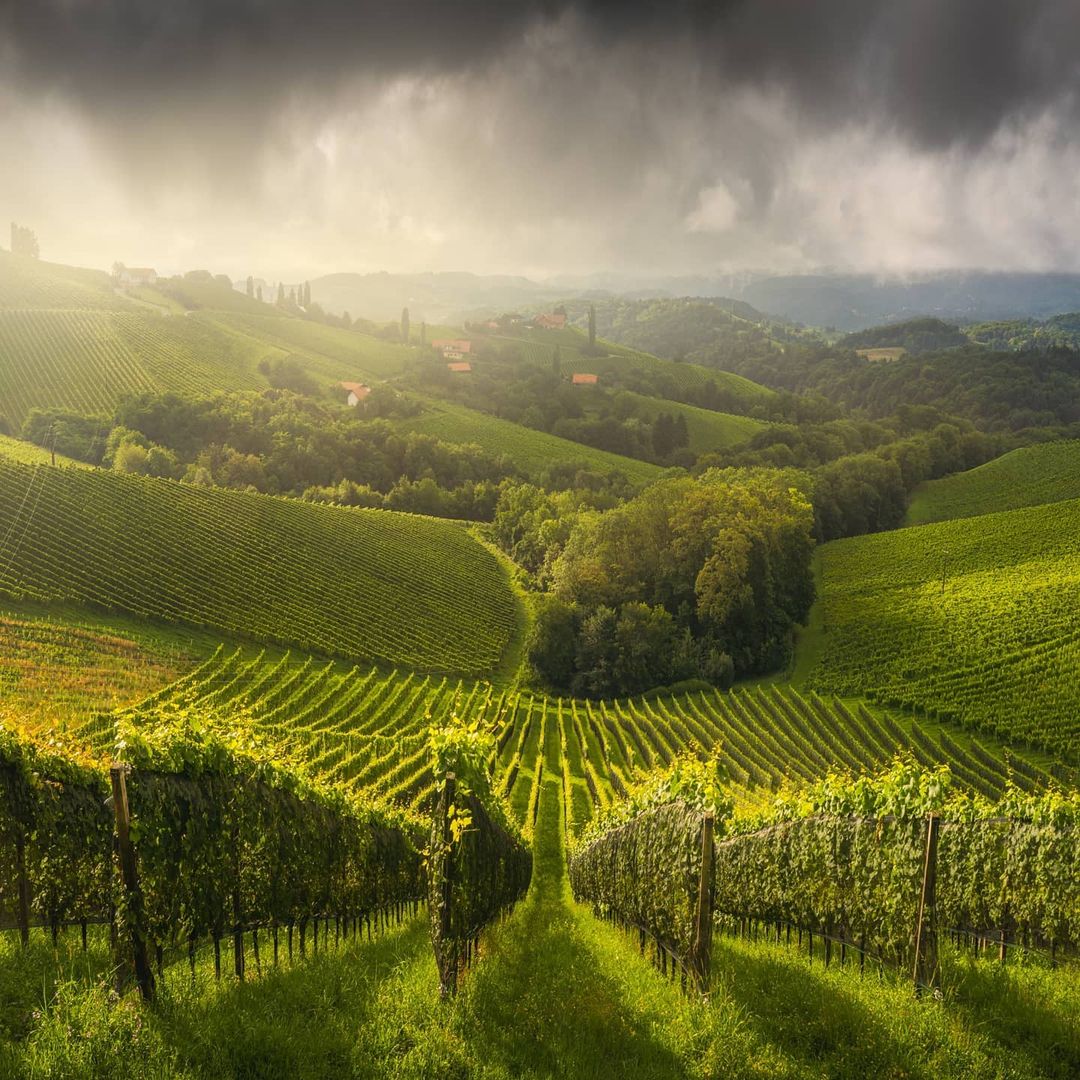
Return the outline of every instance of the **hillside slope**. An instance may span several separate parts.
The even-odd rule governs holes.
[[[241,492],[204,488],[101,471],[30,466],[0,461],[0,592],[42,600],[68,600],[154,619],[191,624],[328,653],[429,669],[481,674],[496,667],[515,629],[516,607],[507,577],[496,557],[458,525],[413,515],[333,508]]]
[[[872,696],[887,703],[907,706],[1051,749],[1075,761],[1080,754],[1080,689],[1075,676],[1080,660],[1080,631],[1075,614],[1080,604],[1080,499],[832,542],[821,549],[821,597],[825,638],[808,682],[819,690]]]
[[[915,525],[966,517],[1080,498],[1080,440],[1068,440],[1020,448],[973,469],[921,485],[915,492],[908,510],[906,524]]]

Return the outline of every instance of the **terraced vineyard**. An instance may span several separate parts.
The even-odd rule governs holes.
[[[768,426],[765,422],[744,416],[714,411],[680,403],[632,393],[631,397],[637,404],[641,415],[650,421],[663,412],[684,417],[689,437],[689,449],[696,454],[733,447],[746,442]]]
[[[907,523],[913,525],[968,517],[1080,498],[1080,440],[1068,440],[1020,448],[969,471],[925,483],[916,491],[908,510]]]
[[[75,268],[14,255],[0,250],[0,308],[85,309],[122,309],[130,306],[123,298],[116,295],[107,274],[101,271]]]
[[[49,450],[32,443],[6,435],[0,435],[0,457],[26,464],[51,464],[52,456]],[[87,464],[65,456],[61,454],[56,454],[56,464],[81,468],[92,468]]]
[[[484,450],[497,456],[505,455],[521,470],[531,476],[538,476],[554,464],[579,463],[602,472],[619,471],[632,482],[644,484],[658,477],[662,471],[658,466],[580,444],[454,404],[431,401],[421,416],[400,425],[403,429],[433,436],[447,442],[478,445]]]
[[[380,796],[420,812],[428,811],[436,791],[426,744],[428,727],[455,715],[496,734],[495,774],[517,820],[528,827],[534,819],[541,781],[540,749],[554,739],[561,748],[559,781],[568,820],[574,833],[630,786],[687,751],[703,757],[718,747],[741,803],[754,806],[786,782],[818,779],[833,770],[863,774],[905,752],[924,764],[948,763],[964,787],[991,796],[1000,794],[1009,778],[1028,790],[1046,785],[1050,775],[1032,762],[937,727],[925,727],[864,706],[786,690],[693,693],[604,703],[549,698],[480,681],[354,668],[300,656],[254,656],[221,651],[197,669],[124,713],[136,723],[184,714],[231,732],[248,726],[275,747],[275,758],[305,762],[321,779]],[[100,749],[108,748],[114,720],[105,714],[86,723],[77,734]]]
[[[259,360],[273,353],[272,347],[229,334],[199,319],[152,315],[141,312],[0,310],[0,399],[6,419],[19,427],[31,408],[57,406],[88,414],[108,414],[124,394],[158,391],[174,391],[193,396],[265,386],[265,380],[256,370]]]
[[[910,707],[1009,739],[1047,748],[1074,762],[1080,758],[1080,689],[1075,676],[1080,660],[1080,628],[1075,617],[1080,601],[1080,501],[1075,500],[834,542],[820,551],[824,638],[809,684],[828,693],[871,695],[885,703]]]
[[[234,491],[205,488],[102,471],[26,466],[0,459],[0,593],[40,600],[67,600],[169,622],[185,623],[337,655],[406,664],[417,669],[483,673],[497,666],[516,628],[516,603],[500,561],[458,524],[387,511],[354,511]]]

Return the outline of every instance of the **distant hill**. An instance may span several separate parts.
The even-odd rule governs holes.
[[[945,320],[971,322],[1008,319],[1045,318],[1062,313],[1080,310],[1080,274],[947,272],[904,279],[874,277],[868,274],[814,274],[764,277],[741,283],[733,282],[729,294],[746,301],[761,311],[807,325],[851,331],[918,316],[934,316]]]
[[[408,307],[413,324],[455,322],[460,313],[477,309],[507,311],[557,300],[561,290],[517,276],[483,276],[462,272],[411,274],[392,274],[383,272],[373,274],[339,273],[314,279],[310,282],[312,300],[331,313],[339,315],[346,311],[352,316],[381,321],[398,320],[404,307]]]
[[[1080,312],[1067,312],[1041,321],[1032,319],[986,322],[969,325],[962,328],[970,340],[997,349],[1019,350],[1062,346],[1075,349],[1080,348]]]
[[[916,490],[908,510],[907,524],[913,525],[974,516],[1080,498],[1080,440],[1068,440],[1025,447],[1015,450],[974,469],[927,483]]]
[[[966,345],[970,340],[959,328],[936,318],[927,317],[914,319],[859,331],[845,337],[839,342],[839,346],[854,349],[881,349],[900,348],[909,353],[916,354]]]

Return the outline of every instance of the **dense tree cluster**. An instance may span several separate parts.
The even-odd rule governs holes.
[[[518,498],[519,554],[533,532],[540,537],[546,529],[559,554],[543,553],[553,592],[540,605],[528,648],[530,662],[540,678],[554,689],[593,696],[635,692],[657,684],[697,676],[722,683],[737,675],[768,670],[784,663],[790,651],[792,627],[806,618],[814,591],[811,567],[813,513],[796,474],[777,471],[715,470],[696,480],[686,477],[661,481],[615,509],[577,513],[565,538],[559,535],[560,521],[548,517],[537,499]],[[504,544],[515,517],[507,502],[496,510],[496,530]],[[541,553],[530,552],[534,565]]]

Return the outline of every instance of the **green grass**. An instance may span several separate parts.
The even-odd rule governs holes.
[[[808,684],[831,693],[866,695],[1052,750],[1075,762],[1080,755],[1080,693],[1075,675],[1080,663],[1080,635],[1075,618],[1080,598],[1080,501],[1072,500],[833,542],[820,551],[823,642]]]
[[[25,464],[51,464],[52,456],[49,450],[32,443],[6,435],[0,435],[0,458],[4,458]],[[55,454],[56,466],[69,466],[86,469],[92,467],[87,464],[60,454]]]
[[[662,471],[658,466],[580,444],[451,403],[431,401],[422,415],[399,425],[402,429],[429,435],[451,443],[474,444],[496,456],[504,455],[528,476],[537,477],[553,465],[572,462],[602,472],[619,471],[633,483],[646,483],[658,477]]]
[[[444,671],[484,673],[495,669],[515,632],[517,606],[502,564],[461,525],[415,515],[329,507],[243,492],[204,488],[101,471],[28,466],[0,460],[0,520],[8,525],[0,536],[0,593],[40,600],[66,600],[157,620],[198,626],[272,643],[298,645],[311,651]]]
[[[1080,498],[1080,439],[1048,443],[1017,449],[974,469],[921,485],[914,494],[907,515],[906,524],[915,525],[974,516]]]

